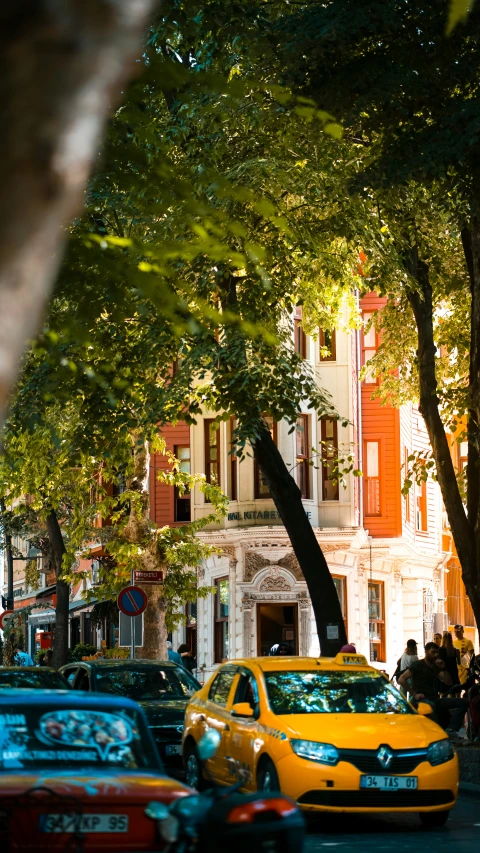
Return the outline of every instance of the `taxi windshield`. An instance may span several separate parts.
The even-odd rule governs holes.
[[[158,770],[158,764],[151,752],[148,737],[144,734],[143,721],[135,710],[109,710],[71,707],[59,709],[54,707],[11,704],[7,713],[5,705],[0,712],[0,770],[14,770],[38,768],[75,769],[115,767],[124,770],[145,768]]]
[[[380,673],[349,670],[318,670],[316,671],[287,671],[265,672],[265,679],[270,706],[273,713],[277,715],[319,713],[380,713],[401,714],[414,713],[402,695]]]

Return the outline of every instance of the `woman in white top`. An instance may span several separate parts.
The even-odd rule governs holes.
[[[414,661],[418,660],[417,648],[417,644],[415,640],[411,639],[407,641],[406,648],[400,659],[400,673],[404,671],[409,668],[410,664]]]
[[[418,660],[417,647],[416,640],[411,639],[407,641],[407,645],[405,650],[400,659],[398,668],[399,676],[404,671],[409,668],[410,664],[417,660]],[[406,695],[405,691],[400,687],[401,692]],[[398,677],[397,682],[398,684]]]

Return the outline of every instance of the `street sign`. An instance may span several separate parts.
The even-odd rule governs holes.
[[[6,610],[0,614],[0,629],[3,630],[5,629],[4,620],[14,614],[14,610]]]
[[[162,571],[152,571],[134,570],[133,576],[134,583],[162,583],[164,577]]]
[[[118,594],[117,603],[120,611],[126,615],[131,617],[140,615],[145,611],[148,601],[146,593],[141,588],[132,585],[125,588]]]

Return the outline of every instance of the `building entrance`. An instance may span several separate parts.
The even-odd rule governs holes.
[[[292,655],[298,655],[298,604],[283,604],[268,603],[257,605],[257,655],[266,657],[273,645],[283,643],[287,645]]]

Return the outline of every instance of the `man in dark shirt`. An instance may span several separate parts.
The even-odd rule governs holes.
[[[446,671],[445,664],[439,657],[439,646],[433,642],[428,642],[425,647],[425,658],[411,663],[409,667],[399,678],[399,685],[405,690],[410,692],[415,701],[425,700],[432,705],[434,710],[432,716],[436,721],[446,729],[449,724],[452,731],[458,731],[462,724],[464,716],[468,707],[468,701],[456,698],[439,698],[438,691],[437,679],[450,687],[453,686],[450,674]],[[450,722],[450,711],[454,711]]]

